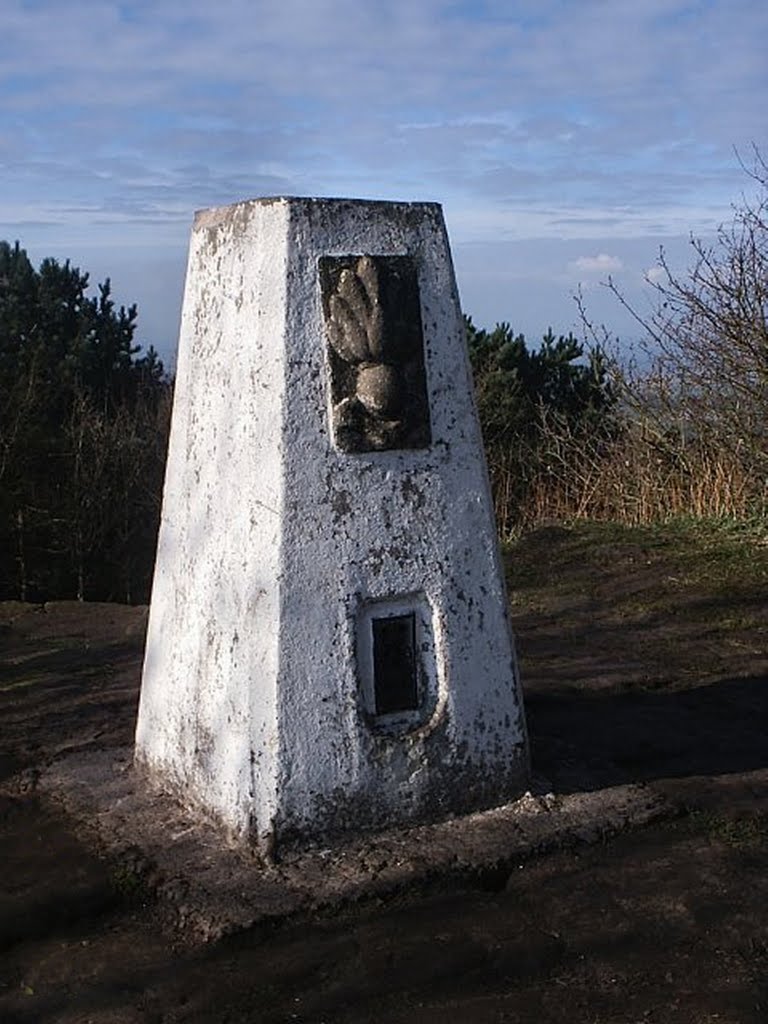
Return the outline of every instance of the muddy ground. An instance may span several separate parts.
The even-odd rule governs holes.
[[[474,877],[433,879],[430,885],[257,929],[202,947],[166,930],[152,891],[128,857],[102,860],[57,803],[38,789],[40,772],[73,752],[117,748],[131,743],[146,611],[108,605],[0,605],[0,1021],[110,1024],[192,1022],[551,1022],[555,1024],[746,1024],[768,1020],[768,546],[759,529],[707,529],[687,525],[647,531],[588,526],[539,530],[507,552],[512,610],[524,682],[535,772],[557,793],[574,793],[639,782],[667,799],[678,811],[670,820],[608,839],[582,843]]]

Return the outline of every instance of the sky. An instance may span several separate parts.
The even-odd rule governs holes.
[[[505,321],[536,342],[550,325],[556,333],[581,332],[574,295],[580,288],[590,317],[630,344],[640,330],[604,286],[608,274],[642,313],[653,299],[647,283],[662,245],[675,269],[691,265],[690,236],[712,238],[751,183],[738,158],[748,162],[753,144],[768,152],[768,5],[762,0],[238,0],[0,0],[0,238],[20,242],[35,263],[50,255],[88,270],[93,284],[110,276],[117,300],[139,305],[138,342],[154,345],[170,366],[175,352],[187,249],[194,210],[260,196],[298,195],[435,201],[443,205],[463,308],[479,327]]]

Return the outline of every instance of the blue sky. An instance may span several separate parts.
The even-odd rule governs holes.
[[[444,206],[464,310],[481,326],[505,319],[534,340],[551,324],[557,332],[579,327],[573,293],[581,285],[593,316],[627,339],[637,332],[599,283],[610,273],[633,301],[646,302],[643,281],[663,243],[676,266],[687,266],[689,233],[706,237],[730,217],[730,206],[749,185],[734,150],[748,158],[752,142],[767,150],[768,4],[760,0],[222,0],[2,0],[0,7],[0,237],[20,241],[36,262],[46,256],[70,258],[96,281],[111,275],[116,296],[139,305],[139,338],[170,358],[175,348],[190,223],[194,210],[261,195],[295,194],[438,201]]]

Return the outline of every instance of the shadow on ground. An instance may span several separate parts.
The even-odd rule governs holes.
[[[469,1024],[763,1024],[768,1017],[768,674],[765,551],[697,551],[674,537],[645,532],[604,535],[590,531],[542,531],[508,553],[513,619],[521,662],[535,770],[562,793],[639,781],[680,801],[681,819],[514,865],[491,888],[455,879],[269,929],[261,928],[205,948],[186,949],[163,933],[140,873],[95,857],[60,811],[35,797],[35,772],[72,751],[130,743],[138,693],[144,611],[106,606],[0,607],[0,707],[5,783],[0,812],[3,873],[0,907],[0,1019],[9,1024],[294,1024],[438,1024],[454,1020]]]
[[[672,777],[726,775],[768,768],[768,675],[728,679],[682,690],[626,692],[552,691],[528,694],[526,705],[535,769],[551,780],[556,791],[567,792],[633,782],[645,782]]]

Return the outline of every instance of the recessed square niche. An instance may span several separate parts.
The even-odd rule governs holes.
[[[346,453],[430,447],[431,434],[418,277],[415,263],[410,256],[359,255],[322,257],[318,263],[330,376],[332,433],[336,447]]]

